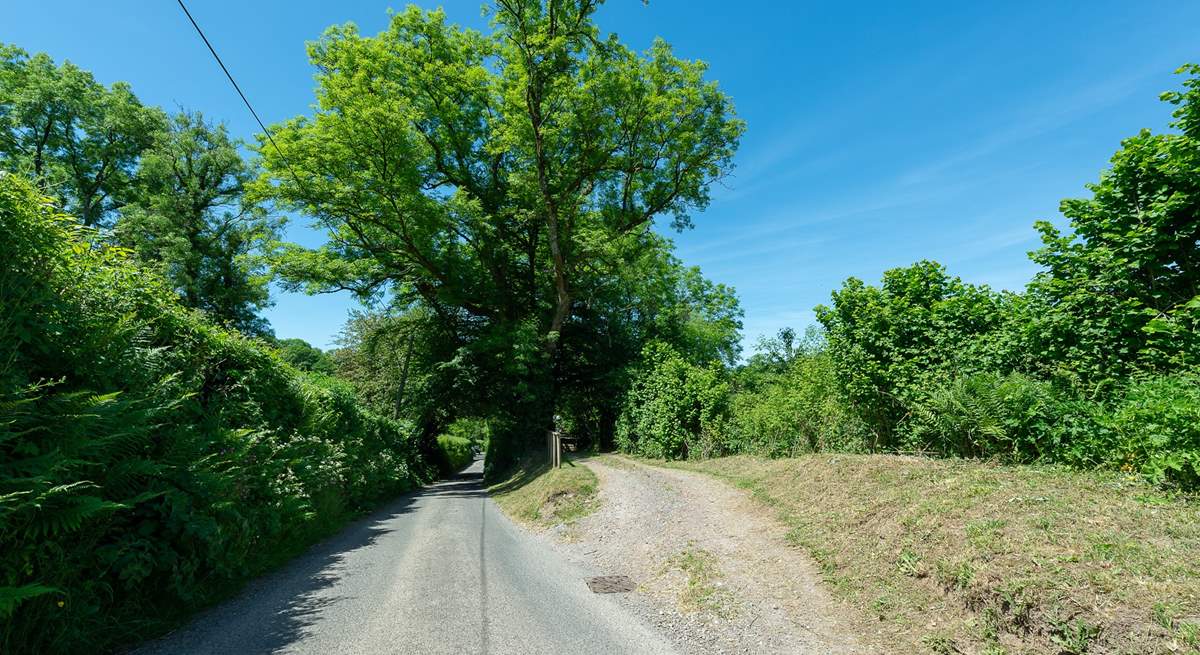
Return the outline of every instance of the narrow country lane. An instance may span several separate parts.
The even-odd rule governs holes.
[[[675,653],[671,644],[607,596],[591,594],[583,578],[604,573],[580,568],[512,524],[488,497],[481,483],[481,461],[456,478],[407,495],[318,545],[277,572],[251,584],[240,596],[196,618],[190,625],[136,651],[140,655],[184,655],[250,653],[374,654],[641,653]]]

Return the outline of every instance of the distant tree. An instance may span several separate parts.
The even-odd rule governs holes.
[[[418,303],[410,306],[394,306],[353,313],[339,339],[340,348],[334,352],[339,377],[349,382],[364,403],[380,414],[410,422],[416,427],[419,446],[428,457],[436,456],[436,437],[444,432],[457,419],[473,416],[485,416],[494,403],[482,390],[481,377],[488,377],[470,357],[463,357],[461,335],[465,327],[446,323],[443,317]]]
[[[135,170],[140,155],[153,143],[155,134],[162,129],[166,118],[159,109],[143,106],[125,83],[118,82],[107,88],[94,80],[93,75],[67,62],[57,65],[45,53],[31,56],[19,48],[0,44],[0,167],[30,176],[44,192],[62,199],[65,211],[89,226],[105,226],[131,198]]]
[[[733,288],[721,283],[715,283],[704,277],[698,267],[679,268],[675,274],[677,280],[675,292],[676,299],[671,311],[659,318],[669,339],[671,335],[676,348],[694,363],[706,364],[716,361],[725,366],[735,366],[741,353],[741,334],[743,311]],[[678,334],[672,335],[670,326],[678,326]]]
[[[797,353],[797,343],[795,330],[789,326],[779,329],[775,336],[769,337],[764,335],[759,337],[755,347],[756,351],[749,359],[749,367],[756,369],[760,369],[772,372],[782,372],[790,365]]]
[[[269,272],[261,255],[277,235],[277,225],[261,204],[248,199],[244,193],[246,183],[258,173],[246,162],[224,126],[206,122],[199,113],[180,113],[172,119],[168,128],[158,133],[152,147],[144,153],[136,178],[136,198],[124,210],[115,231],[117,241],[133,249],[142,260],[159,268],[180,296],[185,305],[205,311],[215,319],[249,334],[267,334],[270,327],[258,312],[269,305]]]
[[[286,362],[299,370],[332,375],[336,372],[336,363],[330,354],[315,347],[302,339],[297,338],[279,339],[276,345],[281,358]]]
[[[1189,75],[1182,91],[1164,93],[1162,99],[1177,106],[1172,125],[1180,133],[1152,134],[1148,129],[1124,141],[1097,183],[1089,185],[1093,197],[1063,200],[1061,211],[1070,221],[1070,231],[1063,233],[1046,221],[1037,224],[1045,246],[1031,256],[1045,268],[1030,286],[1031,293],[1044,307],[1036,315],[1031,340],[1040,357],[1092,381],[1117,378],[1135,368],[1200,363],[1200,172],[1200,65],[1186,65],[1177,72]]]

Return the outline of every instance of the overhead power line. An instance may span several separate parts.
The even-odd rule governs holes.
[[[280,156],[297,184],[303,187],[290,162],[276,143],[270,131],[266,126],[220,57],[211,43],[182,0],[177,0],[178,4],[232,85],[253,117],[259,125],[268,140]]]

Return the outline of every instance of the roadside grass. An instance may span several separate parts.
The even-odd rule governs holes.
[[[609,453],[594,456],[596,460],[607,466],[624,470],[637,470],[639,465],[628,456],[619,454]]]
[[[506,480],[490,487],[489,491],[496,502],[509,516],[525,524],[545,528],[560,524],[568,524],[595,511],[597,504],[598,481],[594,473],[585,466],[578,465],[564,456],[562,468],[552,469],[544,463],[535,465],[531,463],[518,467],[515,473]]]
[[[753,491],[755,498],[775,508],[790,529],[789,538],[811,554],[836,595],[866,612],[865,628],[895,646],[895,652],[1045,654],[1106,653],[1125,654],[1200,653],[1200,499],[1173,494],[1121,475],[1081,472],[1049,467],[1005,466],[962,460],[934,460],[904,456],[820,454],[785,460],[768,460],[743,456],[668,464],[674,467],[711,474]]]

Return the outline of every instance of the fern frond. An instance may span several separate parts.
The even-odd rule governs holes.
[[[79,530],[87,521],[114,510],[125,508],[123,504],[104,500],[95,496],[74,496],[63,502],[41,507],[42,511],[38,512],[26,527],[26,535],[32,538],[54,537]]]
[[[0,617],[9,617],[19,604],[29,599],[49,593],[55,593],[61,591],[55,588],[38,584],[31,584],[18,587],[12,587],[0,586]]]

